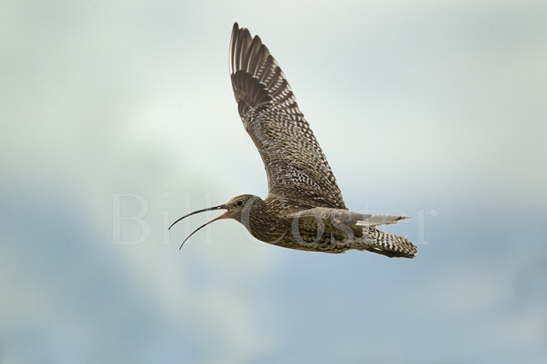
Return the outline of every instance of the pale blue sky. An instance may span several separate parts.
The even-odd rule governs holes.
[[[546,120],[547,110],[547,6],[544,1],[280,1],[276,2],[84,1],[2,1],[0,43],[2,147],[0,188],[2,235],[0,250],[0,363],[330,363],[427,364],[544,363],[547,359],[547,173]],[[283,68],[302,108],[334,170],[348,206],[355,211],[411,215],[413,219],[388,229],[415,240],[421,252],[415,260],[396,260],[361,252],[331,255],[286,250],[254,241],[237,222],[222,221],[195,235],[181,254],[177,249],[183,236],[208,218],[197,215],[167,234],[166,225],[190,210],[222,203],[239,193],[267,194],[262,161],[239,121],[228,75],[228,40],[234,20],[262,37]],[[124,217],[135,215],[146,205],[144,221],[149,232],[141,243],[113,244],[117,197]],[[136,239],[143,231],[134,221],[122,220],[121,231],[123,239]]]

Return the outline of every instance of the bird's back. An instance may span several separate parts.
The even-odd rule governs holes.
[[[406,238],[393,234],[383,232],[376,227],[380,225],[393,224],[407,218],[402,216],[362,214],[343,209],[318,207],[292,213],[285,216],[287,220],[286,225],[290,225],[290,233],[286,234],[284,239],[277,244],[297,249],[335,253],[340,253],[350,249],[365,250],[391,257],[400,257],[413,258],[417,252],[416,247]]]

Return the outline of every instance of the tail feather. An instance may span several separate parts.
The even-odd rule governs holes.
[[[363,245],[357,247],[357,249],[370,251],[390,257],[399,257],[414,258],[417,253],[417,249],[415,245],[405,238],[397,235],[383,232],[373,227],[364,229],[366,239],[365,240]]]

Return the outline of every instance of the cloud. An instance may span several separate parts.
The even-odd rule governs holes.
[[[0,84],[4,98],[0,190],[3,243],[0,248],[0,279],[4,300],[0,313],[0,354],[6,362],[64,361],[171,362],[184,359],[199,362],[349,361],[420,362],[543,362],[545,329],[541,281],[528,278],[544,276],[538,257],[544,256],[545,215],[544,126],[545,62],[543,2],[377,2],[281,2],[276,4],[155,2],[110,3],[8,2],[1,42],[6,45],[2,60],[8,82]],[[334,169],[348,204],[357,210],[389,213],[408,212],[416,218],[391,230],[425,240],[415,261],[401,262],[356,252],[335,256],[290,251],[256,242],[235,222],[220,222],[197,234],[180,254],[177,242],[208,216],[197,216],[166,235],[165,225],[189,210],[215,205],[243,192],[266,196],[266,180],[259,156],[239,121],[227,73],[227,48],[230,26],[235,19],[261,36],[283,66],[301,105]],[[115,197],[129,195],[122,203],[123,217],[137,216],[144,202],[148,211],[143,220],[151,232],[141,244],[112,244]],[[139,225],[125,218],[122,232],[140,234]]]

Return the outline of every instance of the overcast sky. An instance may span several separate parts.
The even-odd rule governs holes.
[[[202,1],[52,1],[3,1],[0,6],[1,140],[0,229],[0,363],[331,363],[426,364],[545,363],[547,359],[547,155],[545,122],[547,113],[547,4],[543,1]],[[180,253],[176,248],[188,232],[216,214],[194,216],[167,233],[168,223],[190,211],[223,203],[239,193],[268,194],[262,162],[239,119],[228,75],[228,42],[234,20],[261,37],[281,65],[335,173],[347,205],[354,211],[408,215],[414,218],[388,228],[417,242],[420,254],[413,260],[397,260],[362,252],[333,255],[289,250],[257,242],[235,221],[221,221],[196,234]]]

